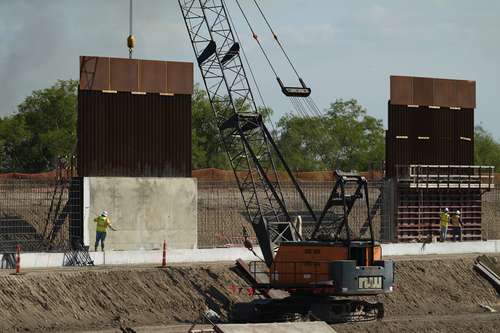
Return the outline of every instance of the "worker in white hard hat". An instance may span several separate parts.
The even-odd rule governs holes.
[[[450,215],[449,217],[449,210],[450,209],[446,208],[440,214],[440,241],[442,242],[446,241],[447,236],[447,232]]]
[[[461,213],[459,209],[451,216],[450,220],[450,224],[452,229],[452,239],[454,242],[457,238],[459,240],[457,241],[462,241],[462,229],[463,225],[461,217]]]
[[[107,211],[103,211],[98,217],[94,219],[94,221],[97,225],[96,226],[96,232],[95,251],[97,251],[97,248],[100,241],[101,245],[101,250],[104,251],[104,242],[107,234],[107,230],[108,226],[111,230],[117,231],[111,226],[111,222],[108,217],[108,213]]]

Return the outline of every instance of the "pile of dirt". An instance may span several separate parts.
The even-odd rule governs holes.
[[[32,331],[36,332],[55,330],[101,329],[108,327],[128,327],[179,322],[189,323],[200,320],[201,314],[209,307],[225,318],[232,303],[248,300],[244,289],[241,294],[233,292],[231,285],[245,286],[245,284],[228,264],[219,265],[173,266],[165,269],[153,268],[112,268],[68,269],[53,271],[32,271],[25,275],[10,275],[3,273],[0,278],[0,331]]]
[[[244,292],[235,294],[230,286],[246,286],[245,282],[233,271],[233,265],[229,263],[177,265],[164,269],[149,267],[126,267],[33,271],[19,277],[0,272],[0,331],[58,331],[89,330],[125,326],[134,327],[180,323],[191,323],[200,320],[202,311],[210,308],[226,319],[232,303],[251,300]],[[499,299],[493,287],[473,269],[474,256],[449,256],[451,257],[396,259],[396,289],[392,294],[378,297],[385,305],[385,318],[381,321],[358,324],[334,325],[337,332],[368,332],[431,331],[444,332],[448,331],[495,332],[500,325],[500,313],[488,313],[480,305],[485,305],[498,309]]]
[[[483,307],[485,305],[500,311],[500,298],[493,287],[473,269],[473,264],[476,257],[471,255],[465,256],[447,256],[426,258],[396,259],[395,266],[395,278],[396,290],[391,294],[375,298],[384,303],[385,317],[382,321],[364,323],[335,325],[335,329],[340,333],[377,332],[485,332],[497,332],[500,325],[500,313],[491,313]]]
[[[396,289],[394,293],[379,298],[384,304],[386,316],[415,315],[434,315],[482,312],[480,304],[492,306],[496,306],[499,302],[498,295],[493,287],[472,268],[476,256],[449,256],[437,258],[426,258],[411,260],[396,260],[395,267],[395,279]]]

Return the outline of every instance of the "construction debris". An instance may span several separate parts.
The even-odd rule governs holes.
[[[488,311],[494,313],[498,311],[496,310],[490,306],[488,305],[480,304],[479,306],[484,309]]]
[[[219,314],[211,309],[207,309],[204,313],[204,317],[211,322],[216,323],[220,322],[221,318]]]
[[[495,259],[484,255],[478,257],[475,262],[474,267],[477,271],[491,283],[498,293],[500,293],[500,268],[497,263]]]

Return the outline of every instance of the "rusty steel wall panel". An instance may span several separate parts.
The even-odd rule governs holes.
[[[110,58],[110,89],[118,91],[123,92],[139,91],[139,64],[138,60],[130,59]]]
[[[139,82],[139,91],[143,92],[160,93],[167,92],[167,63],[162,61],[140,61],[140,69],[141,67]]]
[[[109,93],[87,90],[80,90],[78,97],[78,128],[77,159],[78,175],[83,176],[157,177],[191,177],[191,95],[162,96],[158,94],[135,95],[127,92]]]
[[[80,90],[93,90],[100,91],[107,90],[123,92],[138,92],[172,94],[192,94],[193,90],[193,64],[188,62],[157,61],[151,60],[129,59],[100,57],[80,56]]]
[[[183,94],[193,94],[193,67],[191,63],[169,62],[167,64],[168,71],[167,80],[167,86],[168,92],[173,92]]]
[[[457,95],[457,86],[456,81],[452,80],[444,79],[434,79],[434,100],[433,105],[440,106],[458,106]]]
[[[449,165],[474,165],[474,109],[462,109],[458,110],[447,108],[441,108],[437,109],[421,106],[419,108],[388,104],[388,121],[389,127],[386,133],[386,172],[388,177],[396,177],[396,166],[414,164]]]
[[[457,80],[418,77],[390,76],[390,103],[394,105],[406,105],[433,106],[448,107],[475,108],[476,104],[476,100],[475,89],[476,85],[475,81]]]
[[[80,89],[85,90],[110,90],[110,70],[109,65],[110,63],[109,58],[95,57],[80,57]]]
[[[413,104],[413,77],[397,76],[390,76],[390,100],[392,104],[399,105],[404,105]]]
[[[420,105],[427,106],[434,105],[434,87],[433,83],[434,83],[433,79],[427,78],[413,78],[413,89],[414,87],[413,96],[413,102],[412,104],[416,105]]]
[[[457,106],[468,108],[472,108],[472,109],[476,107],[476,81],[457,81]]]

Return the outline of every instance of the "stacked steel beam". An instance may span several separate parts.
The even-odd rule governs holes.
[[[474,267],[481,275],[488,279],[494,288],[500,293],[500,267],[494,258],[488,257],[484,255],[478,257],[475,262]]]

